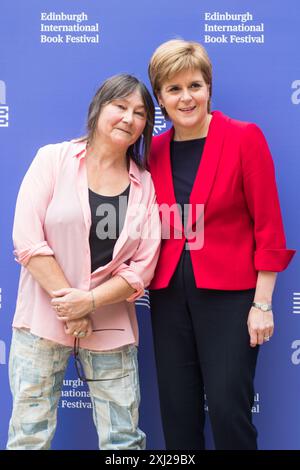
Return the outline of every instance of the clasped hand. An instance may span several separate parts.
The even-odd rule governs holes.
[[[88,314],[93,310],[93,304],[91,295],[89,291],[85,291],[73,288],[65,288],[53,292],[54,297],[51,301],[52,307],[56,312],[58,320],[66,322],[70,321],[77,320],[84,317]]]
[[[92,333],[92,322],[88,315],[85,317],[77,320],[73,320],[65,322],[64,329],[66,334],[69,335],[76,337],[78,336],[86,338],[90,336]]]

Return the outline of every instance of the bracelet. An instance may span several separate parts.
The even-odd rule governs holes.
[[[94,295],[93,290],[91,290],[90,293],[91,293],[92,303],[92,308],[91,313],[94,313],[96,309],[96,307]]]

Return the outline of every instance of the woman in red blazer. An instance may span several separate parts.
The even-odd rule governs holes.
[[[150,160],[150,168],[155,187],[162,220],[163,238],[160,256],[150,292],[153,331],[163,425],[167,449],[205,449],[204,436],[205,406],[208,407],[216,449],[257,449],[257,433],[250,416],[254,397],[254,379],[258,346],[269,340],[273,333],[272,295],[276,279],[276,273],[286,268],[295,252],[286,248],[272,159],[264,136],[256,125],[231,119],[218,111],[209,112],[212,86],[212,67],[206,52],[200,44],[181,40],[173,40],[162,44],[154,53],[149,64],[149,74],[154,93],[165,116],[172,121],[173,128],[154,139]]]

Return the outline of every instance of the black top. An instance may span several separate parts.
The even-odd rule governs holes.
[[[204,138],[182,141],[172,141],[170,145],[171,163],[175,196],[177,204],[181,205],[182,215],[182,220],[185,227],[183,215],[184,215],[184,204],[188,204],[190,196],[201,159],[206,138]],[[185,214],[185,220],[187,220],[187,214]]]
[[[119,195],[115,196],[104,196],[96,193],[89,189],[89,201],[91,213],[91,224],[89,240],[91,256],[91,272],[95,271],[98,267],[103,266],[112,260],[114,247],[123,227],[127,209],[130,184],[125,191]]]

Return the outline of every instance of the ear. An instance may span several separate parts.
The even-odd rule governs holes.
[[[156,94],[158,103],[160,107],[163,107],[164,106],[161,94],[162,93],[158,92]]]

